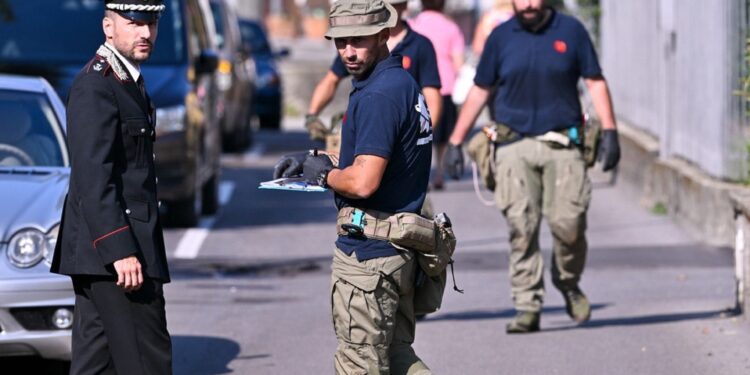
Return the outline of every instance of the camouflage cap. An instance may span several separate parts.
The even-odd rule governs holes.
[[[329,16],[329,29],[324,36],[328,39],[357,36],[367,36],[376,34],[382,30],[396,26],[398,19],[398,15],[395,9],[389,4],[381,0],[338,0],[333,3],[330,9]]]

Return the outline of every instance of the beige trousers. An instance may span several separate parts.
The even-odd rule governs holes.
[[[359,262],[354,253],[350,257],[336,248],[333,259],[331,292],[333,324],[338,341],[338,345],[334,360],[336,374],[392,374],[427,375],[432,373],[418,357],[410,345],[414,342],[415,320],[413,304],[414,294],[415,273],[418,266],[414,254],[408,251],[395,256],[373,259]]]
[[[509,227],[511,247],[510,258],[510,273],[512,297],[517,311],[540,312],[544,295],[543,272],[543,262],[539,246],[539,230],[542,217],[546,218],[554,238],[551,266],[552,279],[555,286],[562,291],[576,287],[583,272],[587,252],[586,231],[586,214],[591,197],[591,185],[580,150],[572,148],[556,148],[547,143],[529,138],[525,138],[517,142],[497,148],[495,155],[496,204],[505,216]]]

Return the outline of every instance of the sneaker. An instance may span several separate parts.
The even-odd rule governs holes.
[[[591,309],[590,304],[587,298],[580,289],[576,288],[567,291],[563,293],[565,300],[567,313],[572,319],[578,323],[582,323],[588,321],[591,315]]]
[[[536,332],[540,330],[540,312],[531,312],[519,311],[511,322],[506,325],[506,333],[510,334],[527,333]]]

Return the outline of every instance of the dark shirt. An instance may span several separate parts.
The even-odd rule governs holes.
[[[391,54],[403,56],[402,62],[403,68],[407,70],[417,82],[420,88],[429,87],[440,88],[441,84],[437,66],[436,55],[434,48],[429,39],[411,29],[405,22],[404,24],[407,29],[407,33],[401,42],[395,46]],[[338,55],[334,60],[330,69],[334,74],[340,78],[347,77],[349,74]]]
[[[409,212],[418,214],[423,204],[430,173],[432,134],[431,122],[424,99],[414,79],[402,68],[401,56],[392,55],[377,64],[369,76],[359,80],[353,79],[353,89],[350,94],[349,103],[343,122],[339,167],[343,169],[351,165],[357,155],[373,155],[385,158],[388,162],[378,189],[368,199],[352,199],[336,194],[335,198],[338,209],[348,206],[391,213]],[[349,255],[355,251],[359,260],[396,255],[396,249],[386,241],[340,236],[336,242],[337,247]]]
[[[478,65],[475,80],[476,85],[486,88],[498,87],[493,97],[494,111],[491,115],[495,121],[505,124],[521,134],[530,136],[539,135],[548,131],[563,129],[582,122],[582,114],[577,86],[580,77],[589,78],[602,75],[594,47],[583,25],[575,18],[555,12],[548,26],[535,34],[523,29],[515,17],[495,28],[489,36]]]

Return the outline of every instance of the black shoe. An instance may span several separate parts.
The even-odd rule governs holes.
[[[506,334],[512,334],[527,333],[536,332],[540,330],[540,312],[531,312],[519,311],[511,322],[506,325]]]
[[[590,304],[587,298],[580,289],[577,288],[562,292],[566,303],[566,309],[567,313],[572,319],[578,323],[582,323],[588,321],[591,315],[591,309]]]

